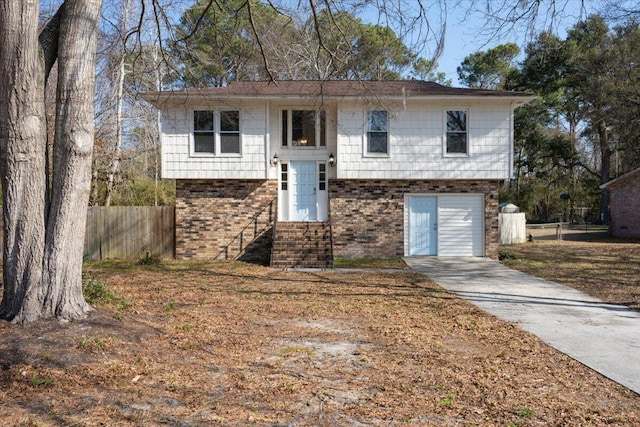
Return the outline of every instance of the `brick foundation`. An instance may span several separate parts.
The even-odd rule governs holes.
[[[427,193],[436,195],[440,193],[467,193],[484,194],[485,214],[485,256],[496,258],[499,244],[498,217],[498,203],[499,181],[421,181],[399,180],[329,180],[329,196],[330,212],[333,236],[333,246],[334,256],[346,258],[396,258],[404,255],[404,195],[408,193]]]
[[[176,180],[176,258],[181,259],[199,258],[212,259],[240,259],[252,261],[269,261],[272,243],[272,228],[276,213],[277,199],[277,180]]]

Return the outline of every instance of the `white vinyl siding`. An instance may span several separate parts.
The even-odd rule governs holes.
[[[452,104],[450,100],[409,100],[405,102],[386,101],[388,154],[371,155],[367,153],[367,111],[377,109],[363,105],[363,101],[343,100],[323,104],[321,108],[311,102],[297,104],[285,99],[281,102],[258,100],[220,101],[202,105],[166,105],[163,110],[162,123],[162,173],[164,178],[183,179],[278,179],[278,169],[268,163],[276,153],[281,161],[312,160],[319,162],[327,162],[331,153],[335,154],[336,166],[327,167],[327,179],[448,179],[501,180],[510,178],[511,164],[511,103],[502,99],[473,100],[460,104]],[[194,154],[192,150],[193,110],[214,111],[240,111],[239,137],[241,153]],[[282,146],[283,113],[294,110],[326,111],[325,126],[318,126],[316,148]],[[447,156],[445,152],[443,121],[443,112],[447,109],[464,109],[468,111],[467,154],[462,156]],[[321,146],[322,134],[321,129],[325,129],[326,146]],[[236,150],[228,140],[224,151]]]
[[[170,179],[263,179],[267,176],[266,165],[266,146],[265,142],[267,133],[266,120],[267,109],[264,102],[244,102],[233,105],[213,105],[164,107],[162,118],[162,177]],[[217,155],[206,153],[194,155],[191,141],[194,123],[194,111],[239,111],[240,121],[237,133],[229,126],[225,126],[224,143],[219,145]],[[236,153],[236,147],[240,149],[240,154]]]
[[[354,102],[340,104],[338,110],[338,125],[337,178],[342,179],[494,179],[501,180],[510,178],[511,163],[511,104],[503,100],[472,101],[462,106],[450,106],[450,100],[441,102],[431,101],[409,101],[405,103],[389,104],[389,154],[384,157],[375,157],[366,154],[366,111],[361,104]],[[466,155],[448,156],[444,153],[443,134],[443,111],[447,108],[467,109],[468,143]]]

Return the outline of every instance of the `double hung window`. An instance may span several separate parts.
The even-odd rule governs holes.
[[[208,154],[212,155],[223,154],[241,154],[240,126],[240,113],[236,110],[224,110],[220,111],[208,110],[195,110],[193,113],[193,154]]]
[[[446,110],[446,154],[468,154],[468,131],[467,110]]]
[[[388,141],[388,115],[387,111],[381,110],[369,110],[367,116],[367,154],[389,154],[388,150],[389,146]]]

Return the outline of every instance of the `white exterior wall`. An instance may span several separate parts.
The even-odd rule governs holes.
[[[342,179],[508,179],[511,169],[511,103],[487,100],[481,104],[477,102],[415,101],[386,105],[389,116],[388,130],[389,136],[389,156],[366,155],[366,108],[354,102],[341,104],[338,110],[338,151],[337,178]],[[445,114],[446,109],[466,109],[468,113],[468,132],[469,156],[452,156],[444,153],[446,127]],[[385,109],[378,106],[370,109]]]
[[[267,177],[266,164],[267,166],[266,139],[268,106],[264,101],[255,101],[232,104],[214,103],[200,104],[192,106],[164,107],[162,113],[162,177],[172,179],[263,179]],[[191,154],[193,115],[193,110],[215,110],[218,109],[236,109],[240,111],[241,155],[197,155]]]
[[[506,100],[484,99],[480,102],[409,100],[405,102],[389,102],[385,107],[375,106],[370,109],[387,109],[389,113],[389,155],[370,156],[366,154],[366,107],[355,101],[332,102],[324,105],[327,116],[327,146],[314,148],[282,147],[281,130],[281,109],[315,109],[313,103],[296,100],[285,100],[277,102],[263,100],[227,102],[202,102],[188,106],[165,105],[162,112],[162,178],[180,179],[279,179],[279,168],[269,165],[270,158],[277,153],[280,161],[301,160],[324,162],[332,152],[338,161],[336,166],[327,168],[327,178],[352,179],[509,179],[511,170],[512,114],[510,102]],[[219,109],[236,109],[240,110],[241,155],[207,156],[191,154],[193,111],[201,109]],[[468,115],[469,156],[448,156],[444,154],[446,109],[467,109]]]

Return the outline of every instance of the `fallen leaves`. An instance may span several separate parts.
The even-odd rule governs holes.
[[[436,286],[424,276],[411,272],[284,272],[241,263],[167,261],[151,267],[120,263],[90,265],[91,274],[129,305],[125,308],[106,302],[86,320],[63,325],[44,321],[29,327],[0,324],[0,350],[2,354],[0,418],[5,425],[173,425],[196,426],[223,425],[297,425],[301,426],[412,425],[627,425],[640,423],[640,403],[636,395],[552,349],[515,326],[497,320]],[[34,374],[52,381],[35,387],[30,382]]]

